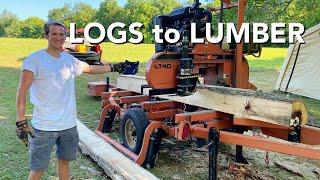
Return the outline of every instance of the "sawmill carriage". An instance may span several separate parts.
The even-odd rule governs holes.
[[[197,37],[205,37],[201,30],[205,23],[212,23],[211,11],[218,11],[222,17],[224,9],[237,8],[237,26],[240,27],[244,20],[245,0],[240,0],[234,4],[227,0],[223,0],[221,7],[208,10],[200,7],[199,0],[191,6],[175,10],[169,15],[156,17],[153,21],[154,25],[158,25],[164,29],[174,28],[179,30],[182,38],[178,43],[172,44],[167,42],[155,44],[155,53],[148,61],[144,78],[133,76],[120,76],[116,85],[110,84],[108,78],[104,84],[88,84],[90,95],[99,94],[102,98],[102,109],[98,126],[96,132],[118,150],[137,163],[149,168],[154,166],[156,157],[159,150],[162,138],[173,137],[183,141],[193,139],[200,145],[209,144],[209,177],[213,179],[217,178],[217,158],[219,142],[236,145],[236,162],[247,163],[242,154],[242,146],[251,147],[310,158],[320,159],[320,150],[300,145],[307,144],[311,145],[320,144],[320,129],[306,125],[308,120],[306,107],[302,102],[284,99],[269,94],[253,91],[257,88],[249,82],[249,66],[243,54],[260,53],[261,47],[251,44],[250,48],[244,48],[244,44],[230,44],[228,49],[223,49],[221,44],[212,44],[207,42],[202,44],[190,44],[190,22],[196,22],[198,29]],[[114,140],[105,134],[111,132],[116,116],[121,118],[120,133],[122,144]],[[264,134],[282,139],[284,143],[259,137],[243,135],[243,131],[259,128]]]

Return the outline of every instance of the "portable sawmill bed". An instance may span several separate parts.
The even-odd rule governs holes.
[[[307,110],[303,102],[282,98],[272,94],[254,91],[204,85],[198,85],[195,93],[188,96],[178,96],[174,94],[158,94],[149,89],[144,77],[134,76],[120,76],[117,80],[117,85],[99,83],[102,87],[108,87],[103,92],[94,92],[88,84],[88,92],[101,94],[102,100],[102,109],[96,133],[127,157],[138,164],[148,168],[154,166],[156,155],[159,150],[162,137],[170,136],[182,140],[190,140],[190,137],[194,137],[198,140],[206,140],[209,145],[209,177],[216,179],[218,146],[219,142],[236,145],[236,162],[246,163],[245,159],[242,155],[242,146],[254,148],[320,160],[320,129],[306,125],[308,120]],[[123,117],[121,121],[121,132],[122,144],[114,140],[107,135],[111,130],[116,115]],[[243,135],[244,131],[254,128],[259,128],[266,135],[282,139],[282,141],[275,141],[262,137]]]

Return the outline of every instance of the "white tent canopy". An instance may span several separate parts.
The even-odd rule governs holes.
[[[301,44],[297,42],[289,46],[288,53],[285,60],[280,73],[278,79],[275,89],[312,98],[319,99],[320,101],[320,24],[319,24],[309,29],[304,33],[303,38],[306,44]]]

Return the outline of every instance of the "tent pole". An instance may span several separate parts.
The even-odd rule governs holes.
[[[290,76],[287,84],[286,87],[285,91],[287,91],[288,87],[290,82],[295,68],[299,53],[301,45],[301,44],[300,42],[298,48],[294,63]]]

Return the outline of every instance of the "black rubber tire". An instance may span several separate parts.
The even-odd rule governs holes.
[[[122,120],[121,121],[121,129],[120,127],[121,134],[121,138],[124,146],[136,154],[139,154],[140,151],[142,146],[145,131],[149,124],[149,122],[146,114],[144,110],[140,108],[129,108],[125,114],[124,115]],[[135,128],[135,132],[133,132],[133,136],[135,136],[136,140],[136,141],[135,145],[128,145],[131,144],[127,141],[126,134],[126,123],[132,123]],[[132,122],[127,122],[130,121]]]

